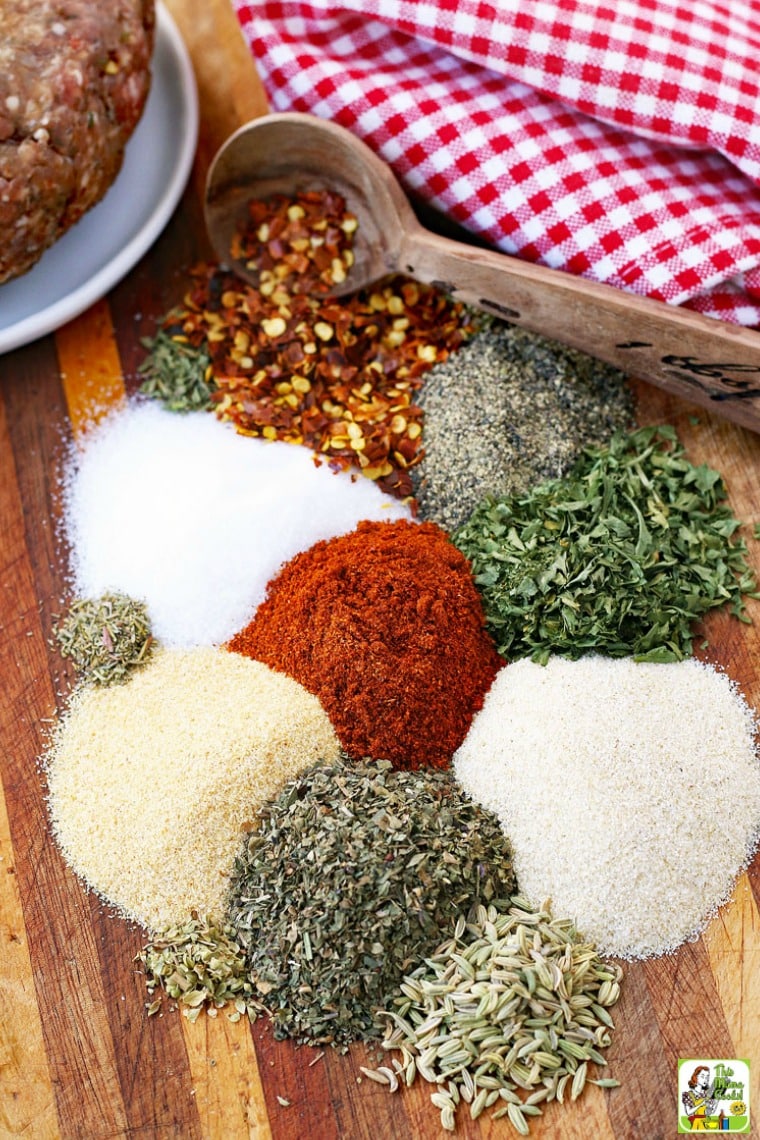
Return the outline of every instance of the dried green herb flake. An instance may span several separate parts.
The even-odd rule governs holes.
[[[615,434],[607,447],[588,448],[567,477],[543,482],[524,495],[485,499],[453,537],[455,543],[471,561],[475,580],[483,598],[487,624],[500,653],[509,660],[527,656],[542,663],[554,652],[575,659],[589,651],[659,662],[680,660],[691,654],[694,625],[710,610],[728,604],[731,614],[746,622],[745,597],[759,597],[756,577],[748,562],[746,541],[737,533],[741,524],[730,511],[721,474],[705,465],[695,466],[687,460],[673,428],[666,425]]]

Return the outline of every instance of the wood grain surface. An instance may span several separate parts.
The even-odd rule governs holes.
[[[59,479],[65,447],[82,432],[92,409],[121,400],[135,387],[141,336],[153,333],[156,319],[181,297],[186,266],[208,252],[202,226],[199,194],[211,156],[230,131],[267,107],[232,11],[224,0],[169,0],[170,8],[194,58],[201,98],[202,132],[193,176],[177,212],[158,242],[108,297],[58,332],[0,358],[0,775],[0,1137],[101,1139],[119,1137],[284,1140],[374,1140],[439,1137],[439,1119],[423,1083],[394,1096],[360,1076],[368,1054],[358,1046],[344,1056],[275,1042],[265,1022],[232,1024],[222,1015],[191,1023],[175,1012],[147,1019],[145,986],[132,961],[144,941],[141,931],[113,917],[69,872],[48,834],[44,784],[38,764],[50,725],[63,709],[74,678],[50,646],[51,629],[68,596],[65,550],[55,527],[61,511]],[[678,1057],[749,1058],[755,1119],[760,1119],[760,864],[757,858],[738,882],[735,895],[699,939],[668,957],[628,965],[608,1065],[623,1086],[608,1093],[594,1087],[574,1106],[552,1105],[531,1131],[540,1140],[655,1140],[676,1135],[676,1073]],[[725,474],[734,511],[749,523],[760,520],[760,438],[644,383],[636,382],[639,421],[674,423],[693,461],[707,461]],[[708,659],[725,666],[752,704],[760,706],[760,605],[752,602],[748,627],[721,613],[708,623]],[[507,1123],[459,1116],[459,1136],[490,1138],[514,1135]],[[751,543],[753,561],[760,571],[760,544]]]

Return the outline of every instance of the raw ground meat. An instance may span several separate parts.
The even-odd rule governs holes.
[[[27,271],[66,230],[103,197],[121,168],[125,146],[141,116],[149,90],[155,19],[154,0],[0,0],[0,283]]]

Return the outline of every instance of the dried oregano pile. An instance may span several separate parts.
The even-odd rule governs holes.
[[[76,599],[54,629],[54,637],[62,657],[71,659],[83,682],[99,685],[108,685],[124,681],[134,669],[148,660],[155,644],[145,603],[121,593],[105,593],[97,597]]]
[[[680,660],[692,653],[693,626],[708,610],[728,604],[734,616],[744,617],[744,596],[758,597],[756,578],[746,559],[746,542],[736,534],[740,526],[726,502],[726,489],[717,470],[689,463],[672,427],[662,426],[615,434],[608,446],[588,448],[567,477],[544,482],[522,495],[486,499],[452,538],[469,559],[484,602],[487,624],[500,653],[509,660],[527,656],[544,663],[552,651],[575,659],[590,651],[656,662]]]
[[[391,1065],[363,1073],[394,1090],[402,1083],[410,1085],[418,1074],[437,1087],[430,1100],[440,1110],[442,1128],[453,1132],[458,1104],[466,1102],[472,1120],[493,1106],[493,1120],[506,1115],[519,1134],[528,1135],[528,1117],[541,1114],[540,1103],[578,1099],[587,1081],[609,1088],[620,1083],[613,1079],[589,1077],[589,1065],[607,1065],[602,1051],[609,1043],[613,1022],[607,1009],[619,999],[621,967],[601,962],[594,945],[583,940],[571,921],[553,918],[547,903],[537,910],[517,895],[505,904],[479,905],[469,920],[460,915],[452,936],[401,982],[401,995],[384,1015],[389,1025],[382,1047],[402,1054]]]
[[[403,976],[440,943],[440,931],[452,928],[459,914],[478,904],[509,897],[515,886],[510,845],[493,815],[462,794],[450,774],[431,770],[396,772],[388,762],[353,764],[343,761],[314,768],[292,781],[264,810],[235,867],[228,919],[245,951],[255,994],[271,1013],[276,1038],[290,1037],[304,1043],[344,1046],[352,1040],[378,1037],[381,1032],[375,1013],[391,1000]]]

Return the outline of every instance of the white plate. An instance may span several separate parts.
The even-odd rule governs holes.
[[[192,164],[198,137],[198,98],[193,70],[187,50],[171,16],[159,1],[150,93],[141,120],[128,144],[122,169],[106,196],[44,254],[40,261],[26,274],[0,286],[0,352],[6,352],[43,336],[84,311],[124,277],[162,232],[183,193]]]

